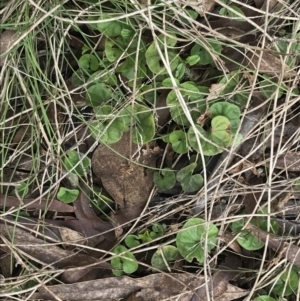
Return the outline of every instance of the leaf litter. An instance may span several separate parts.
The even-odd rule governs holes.
[[[248,219],[269,203],[272,217],[279,222],[282,234],[271,234],[249,223],[243,228],[265,244],[269,252],[268,259],[276,270],[275,262],[284,259],[295,267],[300,267],[297,240],[299,235],[298,218],[295,208],[299,207],[299,150],[297,130],[299,126],[299,100],[289,104],[289,98],[279,97],[273,103],[272,96],[284,81],[284,93],[297,90],[296,78],[299,66],[291,64],[272,44],[275,32],[272,26],[280,26],[281,18],[274,18],[265,30],[265,13],[270,11],[273,15],[291,4],[287,2],[267,1],[255,1],[249,4],[239,3],[236,11],[244,16],[244,21],[237,20],[237,15],[229,9],[221,16],[219,4],[210,0],[205,8],[191,6],[200,16],[197,20],[198,31],[205,35],[213,33],[221,40],[226,41],[220,54],[215,56],[215,69],[229,75],[232,70],[239,68],[250,87],[239,132],[243,135],[243,143],[223,150],[219,158],[215,155],[213,167],[207,166],[208,183],[197,193],[190,208],[186,203],[180,213],[174,213],[174,201],[168,214],[163,210],[156,216],[146,213],[152,206],[151,198],[154,191],[153,173],[164,164],[165,148],[169,167],[175,166],[181,155],[177,157],[175,152],[168,150],[169,145],[159,143],[157,138],[178,129],[172,122],[166,101],[167,95],[165,90],[152,104],[150,100],[148,105],[157,111],[158,134],[149,144],[139,145],[132,142],[131,131],[125,132],[119,141],[111,145],[100,144],[88,134],[88,127],[78,116],[84,113],[89,122],[93,117],[90,108],[85,108],[87,79],[83,75],[81,88],[77,88],[70,77],[70,70],[66,72],[61,92],[56,94],[57,102],[52,102],[48,94],[43,99],[51,103],[45,111],[51,128],[59,137],[68,133],[62,148],[77,147],[91,159],[91,172],[86,172],[79,181],[79,195],[72,205],[64,204],[57,200],[54,191],[46,197],[38,197],[32,191],[45,195],[44,189],[55,178],[48,167],[55,166],[57,158],[51,157],[37,181],[29,185],[29,197],[20,198],[20,193],[14,194],[16,187],[30,178],[35,161],[29,159],[33,151],[26,147],[36,125],[19,126],[19,116],[27,120],[25,108],[10,108],[10,116],[5,133],[9,136],[8,128],[18,127],[12,136],[9,156],[13,155],[9,162],[2,162],[5,178],[1,186],[0,205],[2,209],[0,227],[1,239],[1,274],[8,278],[16,274],[17,270],[6,265],[4,259],[10,254],[14,264],[26,270],[26,263],[29,259],[36,270],[53,274],[53,281],[32,288],[36,291],[28,299],[63,300],[104,300],[111,299],[134,300],[232,300],[253,294],[251,277],[257,277],[254,271],[245,281],[244,267],[258,272],[262,251],[245,251],[236,241],[236,233],[230,232],[230,224],[226,219],[238,215],[245,208],[249,214]],[[217,222],[225,221],[219,242],[224,251],[214,250],[206,260],[211,277],[203,276],[203,267],[192,262],[193,267],[186,267],[182,257],[177,258],[177,272],[173,268],[171,273],[151,273],[149,254],[154,244],[146,251],[137,247],[141,267],[134,276],[111,277],[113,267],[107,261],[114,255],[110,250],[120,243],[129,230],[147,236],[142,230],[156,219],[170,228],[166,235],[171,235],[172,224],[185,222],[183,216],[197,214],[201,217],[209,217],[208,213],[213,215]],[[234,98],[235,90],[225,92],[228,86],[209,79],[210,92],[205,101]],[[113,200],[114,206],[100,208],[91,203],[92,196],[91,187],[100,187],[105,196]],[[20,38],[15,32],[7,29],[0,34],[2,55]],[[76,30],[67,39],[69,45],[80,52],[86,45]],[[105,51],[105,39],[92,38],[96,51]],[[203,127],[207,126],[209,118],[202,114],[199,109],[198,119]],[[22,160],[12,152],[27,148],[24,155]],[[2,71],[10,58],[10,54],[0,60]],[[207,74],[200,69],[197,78],[205,82]],[[45,153],[50,152],[41,138],[39,147]],[[158,193],[165,200],[179,196]],[[258,85],[269,81],[265,88],[259,90]],[[261,39],[263,33],[267,33],[268,43]],[[264,78],[256,78],[259,73],[265,74]],[[131,91],[131,84],[125,83],[126,88]],[[122,85],[128,79],[122,75]],[[5,116],[5,110],[1,104],[0,110]],[[293,233],[286,242],[287,233]],[[235,189],[227,189],[230,183]],[[166,242],[165,237],[157,243]],[[23,216],[17,216],[20,209]],[[95,26],[89,34],[94,34]],[[271,288],[261,283],[267,290]],[[58,284],[57,280],[66,284]],[[3,87],[3,77],[0,81]]]

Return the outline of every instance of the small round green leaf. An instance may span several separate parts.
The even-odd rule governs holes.
[[[155,185],[159,191],[165,191],[170,189],[174,186],[176,182],[176,178],[175,173],[174,171],[168,168],[165,168],[160,171],[156,171],[154,174],[154,176],[153,180]]]
[[[145,55],[147,64],[150,70],[155,74],[167,74],[168,72],[161,60],[159,53],[156,48],[155,42],[153,42],[148,48],[146,51]],[[177,40],[169,37],[166,37],[165,39],[163,35],[158,35],[157,40],[158,44],[164,55],[164,44],[166,44],[166,47],[171,46],[171,47],[175,46]],[[173,72],[176,68],[179,63],[179,57],[173,50],[169,50],[168,53],[168,59],[170,63],[170,68]]]
[[[123,131],[118,128],[113,122],[110,126],[106,127],[105,126],[105,125],[100,123],[99,121],[95,120],[89,124],[89,130],[92,136],[93,137],[98,140],[104,143],[108,144],[112,144],[117,142],[121,139],[123,135]]]
[[[176,69],[175,76],[175,77],[180,80],[184,75],[185,73],[186,67],[184,63],[180,63],[180,65],[179,63]]]
[[[85,83],[87,78],[87,77],[84,72],[83,70],[79,69],[77,71],[72,74],[71,80],[73,85],[75,86],[79,86]]]
[[[194,192],[202,188],[204,183],[203,177],[199,174],[192,174],[194,170],[197,166],[197,163],[193,163],[181,169],[177,174],[177,179],[180,183],[184,191],[188,193],[190,192]]]
[[[88,172],[90,168],[90,159],[87,157],[85,157],[81,160],[82,155],[75,151],[69,151],[66,156],[63,162],[63,164],[66,170],[78,175],[78,176],[82,176],[86,173],[84,172]]]
[[[166,262],[170,264],[177,259],[179,253],[177,248],[174,246],[170,246],[172,245],[168,246],[164,246],[160,249],[156,251],[153,255],[151,259],[151,263],[152,267],[161,271],[168,271],[168,268],[165,263]],[[156,270],[153,271],[157,272]]]
[[[187,177],[181,182],[180,183],[184,192],[188,193],[195,192],[199,190],[203,187],[204,182],[203,177],[199,174],[194,174],[196,175],[191,175],[188,177]]]
[[[138,268],[138,263],[135,258],[135,257],[132,252],[128,251],[126,247],[119,245],[113,251],[113,253],[117,255],[123,253],[120,257],[116,257],[111,260],[111,265],[117,270],[112,270],[113,274],[116,276],[121,276],[124,272],[127,274],[131,274],[135,272]]]
[[[120,21],[118,20],[103,22],[104,21],[102,20],[114,18],[112,14],[103,14],[102,12],[101,18],[98,20],[101,20],[102,22],[97,24],[97,27],[100,32],[109,37],[113,37],[118,36],[121,34],[123,28],[127,26]]]
[[[192,66],[196,64],[200,61],[200,59],[199,55],[193,55],[188,57],[187,56],[186,62],[191,66]]]
[[[286,270],[280,277],[276,282],[272,290],[273,293],[278,295],[281,296],[288,296],[292,294],[293,293],[297,293],[297,291],[299,283],[299,277],[295,270],[291,269],[292,270]]]
[[[99,66],[99,62],[97,58],[94,55],[90,54],[85,54],[81,56],[78,62],[78,64],[81,69],[85,69],[89,70],[94,71],[98,70]]]
[[[193,120],[195,120],[199,117],[199,113],[197,110],[197,103],[202,96],[203,95],[199,92],[199,88],[193,83],[189,82],[184,83],[180,84],[180,91],[189,108]],[[185,126],[191,125],[185,114],[174,90],[172,90],[168,95],[166,101],[168,107],[169,107],[172,118],[177,124]]]
[[[140,245],[139,237],[135,235],[127,235],[125,238],[125,244],[126,244],[128,248],[132,248],[136,247]]]
[[[162,81],[162,85],[165,87],[170,87],[172,88],[174,86],[171,79],[169,78],[167,78]],[[178,87],[180,84],[179,80],[175,78],[175,81]]]
[[[118,142],[122,137],[124,132],[128,131],[128,121],[120,116],[116,116],[113,107],[107,105],[103,105],[97,112],[96,119],[89,124],[89,129],[92,136],[103,143],[108,144],[112,144]]]
[[[128,126],[130,126],[130,122],[133,121],[132,142],[139,144],[144,144],[150,142],[153,138],[155,134],[155,122],[154,118],[153,113],[150,108],[139,104],[135,104],[134,107],[128,106],[124,108],[119,118],[125,118],[128,123],[129,120]]]
[[[135,35],[135,31],[133,29],[123,28],[121,31],[121,35],[123,39],[127,40],[131,38]]]
[[[95,84],[94,84],[87,89],[87,104],[90,105],[95,106],[99,106],[112,98],[113,95],[112,90],[103,83],[97,83]]]
[[[239,233],[239,237],[237,238],[237,242],[245,249],[251,251],[257,250],[261,249],[264,245],[264,243],[255,236],[251,234],[248,230],[242,230],[242,229],[244,225],[244,221],[245,220],[241,219],[240,220],[233,222],[231,226],[234,233]]]
[[[164,227],[160,224],[156,223],[152,225],[152,231],[150,233],[151,238],[154,239],[160,237],[164,234]]]
[[[122,41],[120,39],[112,40],[106,39],[105,44],[105,53],[106,57],[109,62],[114,62],[118,60],[120,58],[124,51],[125,47],[125,45],[122,45]]]
[[[207,43],[205,45],[195,44],[191,50],[190,54],[191,56],[196,55],[198,55],[200,57],[200,61],[199,59],[198,64],[205,65],[210,64],[214,64],[214,60],[212,58],[211,53],[220,54],[221,54],[222,48],[222,47],[221,43],[220,43],[214,39],[215,40],[210,39],[212,40],[207,39],[206,42],[208,42],[208,46]]]
[[[239,237],[237,238],[237,242],[245,249],[250,251],[257,250],[261,249],[264,245],[264,242],[263,242],[255,236],[250,233],[250,231],[246,230],[242,230],[244,226],[244,219],[240,218],[242,219],[233,222],[231,226],[234,233],[239,233]],[[250,220],[250,223],[255,226],[256,226],[265,231],[270,230],[270,232],[275,234],[277,233],[279,229],[279,225],[277,221],[271,221],[270,228],[268,228],[268,220],[267,218],[262,216],[263,217],[255,217]],[[267,214],[267,208],[263,208],[257,213],[262,214]]]
[[[220,153],[224,150],[216,145],[216,146],[203,139],[202,139],[200,135],[198,135],[198,131],[202,135],[209,140],[209,134],[199,125],[194,126],[196,127],[197,133],[195,133],[193,127],[190,127],[188,131],[188,138],[189,144],[192,148],[198,152],[202,152],[204,156],[212,156]],[[197,140],[197,134],[202,148],[201,150]]]
[[[185,178],[190,176],[194,171],[194,170],[197,166],[197,162],[196,164],[195,162],[183,168],[177,173],[177,177],[176,177],[179,182],[185,181],[184,180]]]
[[[180,154],[184,154],[188,152],[188,143],[186,134],[181,130],[179,130],[172,132],[169,136],[169,140],[172,145],[173,150],[178,153]]]
[[[60,187],[60,188],[57,194],[57,199],[64,203],[70,203],[74,202],[77,198],[79,194],[79,190],[75,189],[68,189],[64,187]]]
[[[230,9],[226,10],[228,11],[228,16],[235,19],[235,20],[240,21],[245,21],[246,19],[239,16],[234,12],[237,12],[242,15],[244,15],[244,13],[238,6],[234,5],[230,5],[231,11]]]
[[[211,118],[213,118],[218,116],[222,116],[227,118],[230,122],[230,131],[234,134],[235,134],[239,126],[241,113],[239,108],[237,105],[226,102],[219,102],[212,104],[210,107]]]
[[[183,24],[187,24],[187,25],[191,24],[191,21],[187,18],[193,19],[191,20],[196,20],[198,16],[198,14],[195,10],[191,9],[189,9],[185,8],[183,12],[185,13],[185,16],[183,16],[179,15],[180,20]]]
[[[214,224],[209,223],[205,226],[206,222],[202,219],[198,218],[190,218],[184,225],[182,230],[177,233],[176,240],[176,244],[178,249],[180,253],[188,262],[192,262],[195,257],[199,263],[203,263],[205,259],[204,249],[207,244],[207,250],[210,251],[215,247],[217,243],[218,229]],[[205,239],[207,234],[207,240]]]

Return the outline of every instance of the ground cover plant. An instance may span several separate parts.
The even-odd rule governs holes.
[[[0,2],[0,104],[1,116],[0,249],[0,296],[5,300],[108,300],[166,300],[254,300],[258,301],[297,300],[300,293],[299,217],[300,175],[299,127],[300,123],[299,69],[300,55],[300,1],[237,0],[195,1],[117,1],[88,0],[58,1],[32,1],[12,0]]]

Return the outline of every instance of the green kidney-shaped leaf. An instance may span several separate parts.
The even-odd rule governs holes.
[[[97,58],[94,55],[90,54],[85,54],[81,56],[78,62],[78,66],[82,69],[86,69],[89,70],[94,71],[98,70],[99,66],[99,62]]]
[[[248,230],[242,230],[244,226],[244,219],[240,219],[240,220],[233,222],[231,226],[234,233],[239,233],[239,237],[237,238],[237,242],[244,248],[251,251],[260,249],[264,246],[264,242],[263,242],[255,236],[251,234]],[[255,217],[251,218],[250,223],[257,227],[258,227],[263,230],[266,231],[270,230],[271,233],[277,234],[279,229],[279,225],[277,221],[271,221],[270,228],[268,228],[268,220],[266,217],[262,216],[263,217]],[[265,207],[258,212],[258,214],[267,214],[268,209]]]
[[[196,151],[200,153],[201,152],[202,152],[204,156],[212,156],[218,154],[222,152],[222,150],[220,147],[213,145],[210,143],[202,139],[201,135],[208,139],[207,134],[200,125],[195,125],[196,129],[196,134],[192,126],[189,128],[187,136],[188,136],[189,145]],[[198,137],[199,143],[197,140]]]
[[[180,253],[187,261],[191,262],[195,257],[199,263],[203,263],[205,259],[204,249],[207,244],[207,250],[210,251],[215,247],[217,243],[218,229],[214,224],[208,223],[208,225],[205,225],[206,222],[202,219],[198,218],[190,218],[184,225],[182,230],[177,233],[176,240],[176,244],[178,249]],[[206,238],[206,232],[207,234],[207,241]]]
[[[82,154],[80,154],[77,152],[72,150],[68,152],[63,162],[63,164],[66,170],[78,175],[79,176],[83,176],[85,172],[88,172],[90,167],[90,160],[88,157],[84,157],[81,161]],[[75,165],[78,163],[79,163],[77,166]],[[81,163],[78,162],[82,161],[81,162]]]
[[[129,106],[123,109],[120,117],[124,118],[130,122],[132,117],[133,126],[132,137],[132,142],[139,144],[144,144],[150,142],[153,138],[155,134],[155,122],[154,118],[153,113],[150,108],[139,104],[135,104],[133,108]],[[130,125],[130,123],[127,124]]]
[[[186,62],[191,66],[192,66],[196,64],[200,61],[200,59],[199,55],[193,55],[188,57],[187,56]]]
[[[198,152],[203,152],[203,155],[208,156],[215,155],[222,152],[222,147],[226,147],[230,146],[233,140],[233,136],[230,131],[230,121],[226,117],[222,116],[217,116],[212,119],[211,124],[211,128],[209,131],[205,131],[200,125],[195,125],[196,129],[202,135],[196,134],[194,131],[193,127],[190,127],[188,131],[188,138],[189,144],[192,148]],[[197,135],[198,135],[201,145],[202,150],[201,150],[199,145],[197,141]],[[204,140],[200,135],[204,136],[208,141]],[[208,142],[211,141],[212,143]]]
[[[156,239],[154,238],[161,237],[164,233],[164,228],[161,224],[157,223],[156,223],[152,225],[152,231],[150,233],[151,238]]]
[[[227,118],[230,122],[230,130],[234,135],[238,129],[240,121],[240,117],[241,113],[239,108],[237,105],[226,102],[219,102],[212,104],[210,107],[211,118],[213,118],[219,116],[223,116]]]
[[[168,72],[161,60],[160,56],[156,48],[156,46],[154,42],[147,48],[145,55],[147,64],[150,70],[155,74],[159,73],[162,74],[167,74]],[[164,43],[166,43],[166,47],[171,46],[171,47],[175,46],[176,42],[177,42],[176,39],[171,38],[166,36],[165,40],[163,35],[158,35],[157,40],[158,44],[164,55]],[[175,70],[180,61],[179,57],[174,51],[170,50],[168,52],[168,59],[170,63],[170,68],[172,71]]]
[[[168,267],[166,266],[165,262],[170,263],[176,260],[178,256],[179,253],[176,247],[171,245],[167,246],[163,246],[160,250],[159,248],[153,255],[151,259],[151,263],[152,267],[161,271],[168,271]],[[157,272],[157,270],[153,270],[156,272]]]
[[[188,193],[190,192],[194,192],[198,190],[203,187],[204,182],[203,177],[199,174],[192,174],[194,170],[197,166],[197,163],[193,163],[181,169],[177,174],[177,179],[180,183],[184,191]]]
[[[113,121],[110,126],[106,127],[98,121],[96,120],[89,124],[89,130],[93,138],[94,138],[104,143],[108,144],[112,144],[118,142],[122,137],[124,132],[117,127]]]
[[[191,50],[190,55],[191,53],[191,56],[197,55],[200,59],[197,63],[202,65],[213,64],[213,60],[211,54],[209,53],[214,53],[219,54],[221,53],[222,47],[220,43],[215,41],[208,41],[210,45],[205,48],[205,47],[199,44],[195,44]]]
[[[295,180],[293,184],[293,190],[294,188],[297,192],[300,191],[300,179],[299,178]]]
[[[160,171],[156,171],[154,174],[153,179],[155,185],[159,191],[165,191],[170,189],[174,186],[176,182],[176,178],[175,173],[174,171],[168,168],[165,168]]]
[[[187,82],[180,84],[180,91],[188,107],[193,120],[195,121],[199,116],[199,112],[197,110],[197,105],[196,100],[198,100],[202,97],[198,87],[194,83]],[[190,125],[190,123],[184,112],[178,99],[175,91],[173,89],[168,95],[166,101],[168,107],[169,107],[172,118],[177,124],[181,125],[186,126]]]
[[[255,236],[251,234],[248,230],[242,230],[242,229],[244,225],[244,221],[245,220],[241,219],[240,220],[233,222],[231,226],[234,233],[239,233],[239,237],[237,238],[237,242],[245,249],[251,251],[257,250],[261,249],[264,245],[264,243]]]
[[[109,62],[114,62],[118,60],[121,56],[123,53],[126,46],[122,44],[122,40],[120,39],[112,40],[106,39],[105,44],[105,53],[106,57]]]
[[[213,142],[220,146],[226,147],[230,145],[232,140],[231,128],[231,124],[228,118],[227,118],[223,116],[217,116],[212,119],[211,124],[211,129],[208,133],[208,138]]]
[[[87,104],[90,105],[95,106],[99,106],[112,98],[113,95],[112,90],[103,83],[97,83],[95,84],[94,84],[87,89]]]
[[[196,164],[195,162],[183,168],[178,172],[176,177],[179,182],[185,181],[184,180],[185,178],[190,176],[194,171],[194,170],[197,166],[197,162]]]
[[[79,190],[75,189],[68,189],[64,187],[60,187],[60,188],[57,194],[57,199],[64,203],[69,203],[74,202],[77,198],[79,194]]]
[[[195,174],[187,177],[180,183],[184,192],[188,193],[195,192],[199,190],[203,187],[204,182],[203,177],[199,174]]]
[[[127,235],[125,238],[125,244],[126,244],[128,248],[132,248],[136,247],[140,245],[139,237],[135,235]]]
[[[299,277],[296,271],[292,269],[290,270],[286,270],[280,277],[276,282],[272,290],[272,292],[280,296],[288,296],[292,294],[292,293],[296,293],[298,288],[299,282]]]
[[[162,81],[162,85],[165,87],[169,87],[172,88],[173,86],[172,80],[170,78],[166,78]],[[179,80],[175,78],[174,80],[175,80],[177,86],[181,85],[180,84]]]
[[[118,20],[103,22],[104,21],[102,20],[114,18],[112,14],[102,14],[100,18],[98,19],[102,21],[102,22],[97,24],[97,27],[100,32],[109,37],[113,37],[118,36],[121,34],[123,28],[127,28],[127,26],[125,24]]]
[[[250,232],[246,230],[242,230],[244,231],[241,231],[239,237],[237,238],[237,242],[245,249],[251,251],[257,250],[261,249],[264,245],[264,242],[263,242],[258,238],[250,233]]]
[[[175,78],[179,80],[184,76],[186,69],[186,67],[184,63],[179,63],[176,69],[175,76]]]
[[[182,130],[178,130],[173,132],[169,135],[169,140],[172,145],[173,150],[178,153],[180,154],[184,154],[188,152],[188,144],[186,135]]]
[[[119,245],[113,251],[114,254],[120,254],[124,252],[126,252],[121,256],[123,257],[116,257],[111,260],[111,266],[117,270],[112,270],[113,274],[116,276],[121,276],[124,272],[127,274],[131,274],[135,272],[138,268],[138,263],[135,258],[135,257],[132,252],[128,251],[126,247]]]
[[[279,230],[279,223],[276,221],[270,221],[270,227],[268,227],[268,225],[269,223],[267,218],[265,217],[253,217],[250,222],[255,226],[257,226],[264,231],[269,231],[274,234],[277,234]],[[258,214],[264,214],[264,215],[268,214],[268,208],[266,207],[262,207],[258,212]]]
[[[103,143],[108,144],[112,144],[118,142],[122,137],[124,132],[128,131],[128,121],[124,118],[114,115],[116,114],[114,110],[111,106],[105,105],[97,111],[96,119],[89,124],[89,129],[92,136]]]

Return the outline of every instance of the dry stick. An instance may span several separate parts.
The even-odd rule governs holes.
[[[231,152],[224,151],[220,157],[215,167],[211,176],[211,180],[208,184],[206,189],[207,191],[207,199],[203,192],[203,188],[200,192],[200,196],[196,203],[194,210],[195,214],[199,214],[205,207],[205,205],[210,198],[217,192],[223,192],[224,186],[218,191],[219,184],[219,180],[221,179],[223,171],[225,170],[228,165],[230,165],[234,157],[239,151],[241,148],[242,144],[237,145]],[[267,107],[267,102],[262,106],[258,107],[254,110],[245,115],[241,126],[240,133],[244,137],[248,135],[259,122],[264,115]]]

